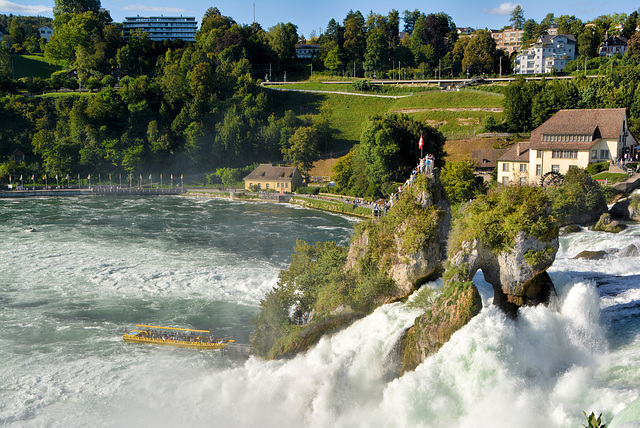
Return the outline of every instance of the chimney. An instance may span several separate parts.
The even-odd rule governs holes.
[[[516,156],[520,156],[521,153],[520,148],[520,144],[519,141],[516,145],[516,152],[517,150]]]

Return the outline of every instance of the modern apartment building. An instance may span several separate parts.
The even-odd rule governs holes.
[[[576,41],[574,36],[565,34],[551,35],[546,34],[539,37],[535,44],[530,48],[524,51],[516,57],[514,68],[515,74],[528,74],[549,73],[555,70],[559,71],[563,70],[567,63],[575,59],[577,47]]]
[[[123,33],[126,39],[133,33],[138,31],[147,33],[150,41],[159,41],[179,39],[190,42],[194,42],[197,29],[197,22],[194,17],[166,17],[162,16],[156,17],[143,17],[139,16],[133,17],[125,17],[123,24]]]

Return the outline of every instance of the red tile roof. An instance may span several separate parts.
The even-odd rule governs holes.
[[[613,109],[589,109],[561,110],[533,131],[530,140],[532,149],[570,149],[587,150],[598,142],[600,138],[607,139],[617,139],[621,132],[623,123],[627,117],[626,108],[615,108]],[[542,135],[574,136],[579,135],[589,135],[588,141],[542,141]]]

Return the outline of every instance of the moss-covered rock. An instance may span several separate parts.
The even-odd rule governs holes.
[[[450,225],[450,209],[442,188],[437,178],[420,175],[395,203],[389,214],[377,221],[364,222],[360,224],[352,241],[347,259],[346,269],[357,274],[364,269],[369,269],[373,266],[379,273],[392,280],[395,285],[395,290],[386,301],[396,300],[407,297],[427,278],[437,272],[446,256],[446,239]]]
[[[611,220],[611,214],[607,213],[603,213],[597,222],[593,227],[593,231],[601,231],[613,233],[618,233],[626,229],[626,225],[616,220]]]
[[[402,372],[413,370],[430,355],[436,352],[450,339],[451,335],[469,322],[473,317],[479,313],[482,307],[482,301],[477,289],[471,282],[464,282],[458,283],[450,282],[441,296],[437,298],[432,308],[424,314],[416,319],[415,325],[406,332],[403,342],[403,351]]]
[[[579,232],[583,230],[582,229],[579,225],[573,224],[571,224],[564,227],[560,230],[560,234],[562,235],[566,235]]]

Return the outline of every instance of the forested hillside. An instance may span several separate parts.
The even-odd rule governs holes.
[[[284,22],[265,30],[257,23],[242,25],[212,7],[204,15],[194,44],[180,41],[151,42],[146,33],[135,33],[125,40],[119,27],[95,0],[57,0],[53,22],[15,17],[0,20],[0,24],[10,26],[9,45],[0,47],[0,183],[7,183],[10,176],[69,176],[74,177],[100,174],[209,173],[223,167],[243,167],[258,162],[291,162],[305,173],[321,153],[352,153],[340,163],[341,190],[372,197],[388,194],[406,171],[414,167],[418,154],[415,144],[421,132],[433,147],[441,147],[443,133],[453,133],[469,117],[474,131],[492,130],[526,133],[561,108],[628,107],[633,131],[638,135],[640,111],[640,52],[638,32],[631,35],[628,52],[622,57],[588,60],[589,71],[599,75],[572,81],[517,82],[504,89],[503,113],[431,112],[446,105],[461,111],[468,107],[469,93],[417,93],[404,100],[348,100],[342,96],[276,93],[261,86],[261,78],[283,76],[308,78],[308,64],[295,59],[295,44],[304,41],[319,43],[321,52],[311,61],[318,79],[350,76],[419,77],[446,69],[458,76],[467,68],[484,73],[497,73],[499,63],[507,64],[488,33],[480,31],[472,38],[458,37],[454,22],[445,13],[425,14],[416,10],[403,12],[404,32],[400,38],[400,13],[394,9],[386,15],[371,12],[366,18],[358,11],[350,11],[341,23],[332,18],[323,34],[304,40],[294,24]],[[545,31],[551,21],[581,36],[588,29],[599,35],[620,24],[625,32],[639,19],[637,12],[598,18],[589,28],[574,19],[559,17],[537,25],[529,37]],[[63,69],[46,78],[35,76],[13,79],[10,56],[43,49],[45,58]],[[379,148],[414,151],[401,155],[400,165],[394,156],[369,156],[364,149],[372,147],[364,130],[380,125]],[[42,23],[52,24],[56,33],[49,43],[33,43],[33,27]],[[375,158],[390,160],[381,170],[395,163],[396,174],[369,174]],[[496,107],[501,97],[474,97],[478,107]],[[12,161],[15,149],[25,153],[25,163]],[[390,141],[391,137],[400,135],[402,141]],[[487,62],[475,57],[481,51]],[[410,118],[384,115],[400,113]]]

